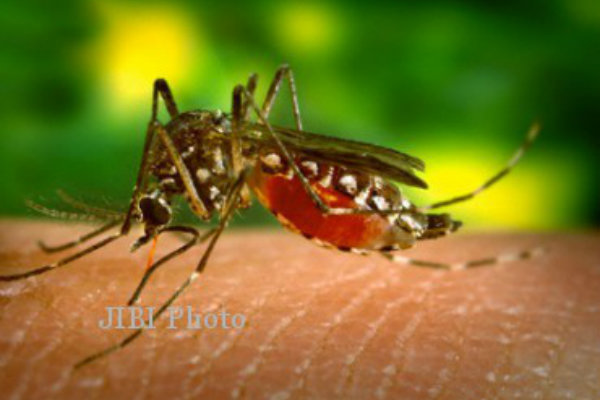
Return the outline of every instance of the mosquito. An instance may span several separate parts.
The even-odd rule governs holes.
[[[441,237],[457,231],[461,224],[446,213],[436,214],[428,211],[470,200],[497,182],[514,167],[538,134],[539,126],[534,122],[522,144],[504,168],[472,192],[430,205],[416,206],[399,190],[398,184],[426,189],[427,185],[415,172],[424,170],[425,164],[420,159],[398,151],[370,144],[306,132],[302,125],[294,76],[288,65],[282,65],[276,72],[262,105],[258,105],[254,97],[259,75],[252,74],[245,85],[238,84],[232,92],[232,112],[197,110],[180,113],[166,80],[158,78],[154,83],[151,116],[146,132],[140,167],[127,212],[121,215],[111,214],[108,223],[76,240],[56,246],[40,245],[45,252],[54,252],[69,249],[115,230],[99,241],[57,262],[17,274],[0,276],[0,281],[12,281],[32,277],[64,266],[129,234],[134,223],[143,225],[143,235],[134,242],[132,251],[152,241],[148,267],[127,305],[135,305],[151,276],[159,267],[198,244],[208,241],[208,245],[194,271],[153,314],[154,321],[201,275],[218,240],[235,211],[249,208],[252,191],[259,202],[273,213],[282,225],[322,245],[356,253],[379,253],[393,261],[417,266],[452,270],[469,268],[532,257],[534,250],[453,264],[419,260],[396,255],[393,251],[413,247],[417,241]],[[216,215],[217,225],[202,235],[196,228],[172,223],[172,203],[182,195],[195,215],[206,222]],[[283,81],[289,86],[295,129],[274,126],[269,121],[269,116]],[[158,237],[166,232],[187,235],[185,243],[153,263],[152,258]],[[78,362],[76,369],[125,347],[144,332],[142,327],[117,343]],[[160,96],[171,120],[165,125],[157,119]],[[85,207],[71,199],[64,199],[76,206]]]

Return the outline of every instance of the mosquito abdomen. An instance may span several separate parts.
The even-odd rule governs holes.
[[[326,215],[316,205],[304,188],[300,180],[286,164],[283,157],[276,152],[268,152],[259,157],[258,163],[248,182],[253,189],[261,203],[272,212],[284,226],[320,244],[335,247],[344,250],[364,251],[411,247],[417,239],[410,230],[402,229],[396,222],[398,215],[370,214]],[[397,189],[379,178],[305,158],[296,160],[297,165],[307,178],[311,186],[328,207],[367,210],[403,207],[402,197]]]

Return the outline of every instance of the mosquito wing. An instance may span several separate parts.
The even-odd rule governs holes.
[[[425,166],[423,161],[407,154],[383,147],[352,140],[343,139],[287,128],[273,127],[282,141],[292,153],[306,155],[316,160],[340,165],[352,169],[363,171],[411,186],[427,188],[427,184],[414,174],[414,170],[423,171]],[[260,131],[260,141],[264,144],[265,142],[276,145],[274,140],[264,125],[253,123],[243,135],[253,137],[258,141],[258,135],[252,135],[252,131]]]

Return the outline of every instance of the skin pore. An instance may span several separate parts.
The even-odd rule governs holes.
[[[244,314],[247,324],[241,329],[168,330],[165,318],[126,348],[73,372],[70,367],[83,358],[118,341],[133,331],[99,329],[98,322],[106,316],[106,307],[125,305],[143,274],[149,245],[130,254],[133,234],[58,270],[25,280],[0,283],[0,387],[5,398],[200,398],[296,398],[526,399],[600,398],[600,236],[591,234],[459,234],[443,239],[424,242],[400,254],[425,259],[454,262],[542,246],[549,252],[533,259],[464,271],[448,272],[393,264],[379,255],[362,256],[324,249],[286,231],[227,230],[217,244],[205,271],[175,303],[201,312]],[[67,254],[45,255],[35,244],[38,238],[57,244],[90,230],[89,226],[7,220],[0,223],[0,266],[2,274],[31,269]],[[201,256],[203,248],[198,246],[160,268],[141,296],[140,306],[158,306],[186,278]],[[155,256],[159,257],[182,243],[172,235],[162,235]]]

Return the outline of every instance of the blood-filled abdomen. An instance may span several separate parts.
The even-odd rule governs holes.
[[[394,223],[397,216],[389,216],[377,213],[340,215],[324,215],[312,199],[299,178],[277,153],[270,153],[261,157],[248,180],[248,184],[253,190],[262,204],[275,214],[279,221],[288,228],[318,242],[345,250],[381,250],[410,247],[414,243],[415,237]],[[312,189],[328,207],[358,210],[381,210],[391,207],[401,206],[399,193],[396,188],[378,178],[310,160],[296,160],[297,165],[307,178]]]

